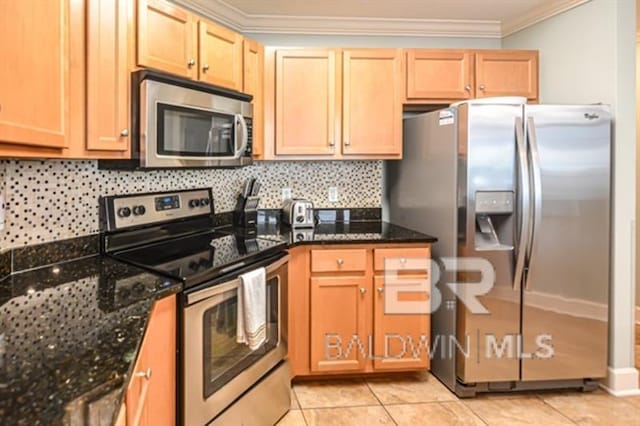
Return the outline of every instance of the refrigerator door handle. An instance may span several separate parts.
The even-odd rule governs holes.
[[[530,232],[529,245],[527,251],[528,262],[530,266],[534,254],[536,239],[536,228],[539,226],[541,218],[541,177],[539,153],[535,129],[535,125],[533,117],[527,117],[527,134],[529,143],[531,158],[531,167],[533,202],[533,214],[529,234]],[[529,291],[529,277],[526,278],[524,289]]]
[[[523,277],[526,258],[526,252],[529,242],[530,218],[531,214],[530,203],[530,187],[529,170],[527,150],[524,135],[524,125],[521,117],[516,117],[515,122],[516,145],[517,151],[519,170],[519,180],[520,184],[519,191],[521,199],[520,218],[520,227],[516,255],[516,263],[513,284],[513,290],[519,290]]]

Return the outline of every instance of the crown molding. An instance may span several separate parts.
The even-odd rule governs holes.
[[[516,17],[512,19],[503,21],[501,32],[503,38],[549,18],[562,13],[592,0],[563,0],[552,4],[543,4],[538,7],[534,8],[525,14]]]
[[[270,15],[249,14],[222,0],[210,0],[205,3],[194,0],[171,0],[175,3],[203,16],[211,18],[236,31],[243,33],[308,34],[343,35],[371,35],[431,37],[501,38],[587,2],[591,0],[562,0],[551,5],[545,4],[513,19],[502,22],[495,20],[453,20],[431,19],[395,19],[379,18]]]

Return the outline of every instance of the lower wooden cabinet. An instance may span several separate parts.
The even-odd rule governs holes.
[[[126,394],[124,416],[120,415],[119,419],[126,417],[126,426],[170,426],[175,425],[176,411],[176,296],[170,296],[156,302],[151,315],[144,338]]]
[[[289,267],[289,359],[294,376],[303,376],[422,370],[429,368],[430,317],[428,313],[411,311],[401,312],[386,309],[385,300],[387,289],[385,283],[391,283],[384,275],[384,261],[393,274],[416,288],[393,293],[400,301],[430,304],[431,285],[428,267],[430,251],[427,244],[384,245],[360,244],[329,246],[303,246],[292,249]]]

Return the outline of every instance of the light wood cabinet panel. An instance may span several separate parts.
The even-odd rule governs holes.
[[[339,100],[339,58],[334,49],[286,49],[276,51],[275,66],[275,155],[320,155],[333,156],[340,138],[338,117],[340,113]]]
[[[385,306],[385,299],[387,295],[385,285],[385,278],[377,275],[374,279],[375,294],[374,299],[374,355],[374,370],[425,369],[429,367],[430,323],[430,316],[426,314],[409,314],[387,313]],[[429,293],[424,292],[404,293],[402,301],[429,301]],[[428,276],[414,276],[412,277],[403,277],[403,279],[428,280]]]
[[[151,68],[189,78],[197,78],[197,34],[195,21],[193,15],[165,0],[138,0],[137,61],[139,66]]]
[[[494,50],[492,51],[479,51],[475,53],[476,92],[475,97],[511,96],[522,96],[532,100],[538,98],[538,51],[522,51]]]
[[[126,151],[129,146],[130,83],[129,54],[132,45],[129,38],[129,21],[131,0],[92,0],[87,3],[87,127],[87,137],[86,146],[87,150],[117,151]]]
[[[0,141],[21,145],[30,145],[53,148],[64,148],[68,146],[70,123],[70,100],[71,94],[69,74],[72,53],[70,49],[77,45],[70,42],[69,32],[70,8],[71,0],[51,0],[38,2],[37,5],[26,1],[0,0],[0,110]]]
[[[414,271],[413,267],[423,270],[430,265],[424,261],[430,259],[430,247],[422,247],[420,248],[386,248],[374,249],[374,269],[381,272],[388,268],[395,270]]]
[[[370,285],[364,277],[348,277],[333,276],[329,277],[311,277],[310,313],[311,319],[310,345],[311,371],[350,371],[363,370],[367,361],[368,354],[363,355],[360,350],[361,346],[354,342],[350,345],[350,341],[355,335],[362,342],[362,346],[368,352],[368,341],[367,322],[371,300],[371,294]]]
[[[367,253],[365,249],[331,249],[327,250],[317,249],[311,250],[311,272],[345,272],[364,271],[366,268],[366,255]]]
[[[243,83],[243,39],[241,35],[218,25],[200,19],[198,23],[199,35],[199,66],[198,79],[204,82],[228,88],[234,90],[241,91]]]
[[[176,412],[176,300],[174,295],[155,302],[134,370],[126,396],[126,414],[128,426],[143,426],[162,425],[171,426],[175,424]]]
[[[400,157],[402,153],[402,76],[401,72],[402,58],[400,49],[366,49],[361,50],[343,50],[343,126],[342,155],[381,155],[395,157]]]
[[[264,85],[263,80],[264,58],[264,47],[258,43],[252,40],[244,39],[243,44],[243,86],[242,91],[253,96],[253,157],[260,160],[263,156],[264,132]]]
[[[461,100],[473,98],[473,54],[467,50],[437,49],[411,49],[406,51],[406,100],[411,101],[424,99],[433,100]]]

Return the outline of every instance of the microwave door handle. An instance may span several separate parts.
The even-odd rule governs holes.
[[[236,114],[236,123],[239,123],[242,130],[242,141],[240,147],[236,149],[235,156],[234,154],[234,159],[240,158],[245,151],[248,143],[248,129],[246,121],[244,117],[240,114]],[[238,132],[236,126],[235,138],[235,142],[236,148],[238,145]]]

